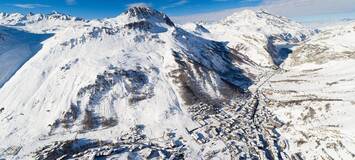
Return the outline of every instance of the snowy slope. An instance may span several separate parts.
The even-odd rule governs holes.
[[[41,42],[50,37],[50,34],[35,34],[11,28],[5,27],[0,27],[0,89],[6,81],[29,59],[41,48]]]
[[[88,21],[75,17],[56,12],[53,12],[49,14],[35,14],[31,13],[26,15],[15,13],[11,14],[2,12],[0,14],[0,23],[1,27],[0,30],[1,38],[0,45],[1,43],[0,52],[0,87],[28,60],[41,49],[43,41],[51,37],[55,33],[65,29],[69,26],[75,26],[79,25],[82,26],[88,22]]]
[[[212,152],[221,152],[216,157],[225,157],[231,156],[228,150],[220,151],[228,146],[218,137],[202,143],[209,146],[210,151],[203,151],[204,145],[198,143],[200,138],[193,140],[195,136],[202,136],[206,131],[194,131],[199,125],[197,117],[203,117],[216,114],[226,116],[221,110],[241,101],[245,101],[249,94],[246,89],[252,82],[247,73],[233,65],[234,61],[233,55],[223,43],[203,39],[176,27],[166,15],[152,9],[143,7],[136,7],[115,18],[80,26],[72,26],[56,34],[44,43],[41,50],[25,64],[18,71],[0,90],[0,106],[2,106],[0,117],[1,156],[23,158],[38,157],[57,158],[62,156],[73,157],[75,154],[56,155],[60,149],[56,147],[56,141],[69,144],[68,140],[78,139],[75,144],[81,146],[82,140],[110,142],[108,146],[125,149],[115,143],[126,143],[130,147],[134,147],[139,144],[153,143],[152,139],[159,139],[160,143],[171,143],[172,139],[181,145],[168,149],[167,144],[161,145],[159,149],[170,156],[203,157],[208,155]],[[253,155],[251,151],[246,150],[241,156],[249,156]],[[168,140],[164,139],[165,134],[171,134]],[[140,149],[135,152],[127,152],[145,154]],[[127,140],[122,139],[126,135],[132,137]],[[240,146],[247,146],[247,142],[241,142]],[[87,156],[94,152],[88,150]],[[252,129],[256,135],[259,131]],[[154,151],[152,147],[148,154]],[[252,126],[245,125],[246,129]],[[138,137],[139,143],[134,140]],[[216,125],[221,124],[211,121]],[[140,140],[140,136],[146,137]]]
[[[0,42],[0,81],[4,84],[0,90],[0,159],[93,159],[97,158],[138,159],[354,159],[355,132],[352,126],[354,110],[354,72],[351,68],[355,63],[353,57],[354,49],[354,23],[324,28],[318,34],[284,17],[275,16],[263,11],[244,11],[236,13],[222,21],[210,24],[187,24],[181,27],[173,23],[167,15],[148,7],[132,7],[117,17],[98,20],[87,21],[63,14],[53,13],[48,15],[36,14],[23,15],[0,13]],[[276,70],[270,66],[280,65]]]
[[[337,59],[345,59],[354,58],[355,54],[355,38],[354,40],[355,32],[355,22],[350,22],[337,25],[333,26],[325,27],[321,29],[322,31],[317,35],[311,38],[311,40],[300,46],[295,48],[291,58],[284,63],[284,67],[297,65],[305,63],[313,63],[320,64],[328,62]]]
[[[291,156],[307,159],[354,159],[355,137],[355,131],[353,126],[355,110],[354,108],[355,84],[354,77],[355,73],[352,67],[355,63],[354,59],[343,61],[336,60],[325,64],[318,64],[314,65],[308,64],[290,68],[287,72],[282,72],[272,77],[268,83],[262,89],[268,99],[267,100],[272,110],[285,124],[280,130],[280,134],[288,141],[289,145],[286,152]]]
[[[202,24],[209,32],[203,29],[201,31],[195,30],[202,27],[197,27],[193,24],[187,24],[183,26],[188,30],[198,32],[202,35],[209,38],[222,41],[228,41],[228,46],[247,56],[256,63],[262,66],[280,65],[287,57],[289,52],[289,48],[299,43],[308,39],[314,32],[300,24],[293,21],[285,17],[277,16],[264,11],[242,10],[244,11],[237,12],[220,21],[209,24]]]
[[[355,104],[355,73],[353,67],[355,63],[354,55],[355,47],[354,31],[355,23],[322,28],[322,32],[312,38],[304,44],[296,48],[294,54],[283,64],[283,68],[288,69],[275,74],[261,89],[267,98],[267,102],[275,114],[286,124],[280,130],[280,134],[288,140],[289,145],[286,152],[295,158],[312,159],[354,159],[355,155],[355,131],[353,126],[355,110],[354,106]]]

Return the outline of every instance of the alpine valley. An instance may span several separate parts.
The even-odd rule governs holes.
[[[301,160],[305,159],[346,160],[355,159],[355,68],[355,22],[351,21],[316,29],[311,29],[287,18],[271,14],[263,10],[258,11],[248,10],[237,12],[218,22],[175,24],[167,15],[149,7],[136,6],[113,18],[87,20],[60,13],[38,14],[0,13],[0,159],[172,159],[263,159],[284,159]]]

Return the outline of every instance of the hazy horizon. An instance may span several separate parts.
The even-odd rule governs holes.
[[[198,21],[215,21],[223,18],[237,11],[245,9],[251,9],[256,10],[261,9],[265,9],[271,13],[274,14],[288,17],[297,21],[305,23],[315,23],[334,22],[346,19],[355,19],[355,5],[351,5],[353,0],[339,0],[335,4],[333,0],[208,0],[209,2],[198,0],[169,0],[164,2],[158,1],[152,1],[144,0],[140,1],[128,0],[123,1],[111,0],[104,1],[92,0],[85,1],[83,0],[63,0],[57,1],[51,0],[44,2],[37,0],[30,0],[26,1],[20,0],[5,0],[0,3],[0,12],[10,12],[8,13],[18,12],[24,14],[31,12],[36,13],[49,13],[52,11],[56,11],[87,19],[98,19],[117,16],[131,6],[140,5],[146,5],[168,14],[177,23],[184,23]]]

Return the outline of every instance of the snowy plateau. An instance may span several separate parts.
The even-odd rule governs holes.
[[[218,22],[176,24],[165,14],[148,7],[132,7],[115,18],[87,20],[55,12],[48,14],[36,14],[0,13],[0,159],[172,159],[220,159],[271,160],[276,159],[309,160],[348,160],[355,159],[355,34],[355,22],[350,21],[316,29],[311,29],[284,17],[273,15],[264,10],[256,11],[248,10],[237,12]]]

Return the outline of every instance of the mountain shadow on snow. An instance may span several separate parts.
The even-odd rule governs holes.
[[[16,73],[18,69],[40,50],[41,50],[43,41],[54,35],[52,34],[37,34],[24,31],[13,28],[8,27],[0,26],[0,88]]]

